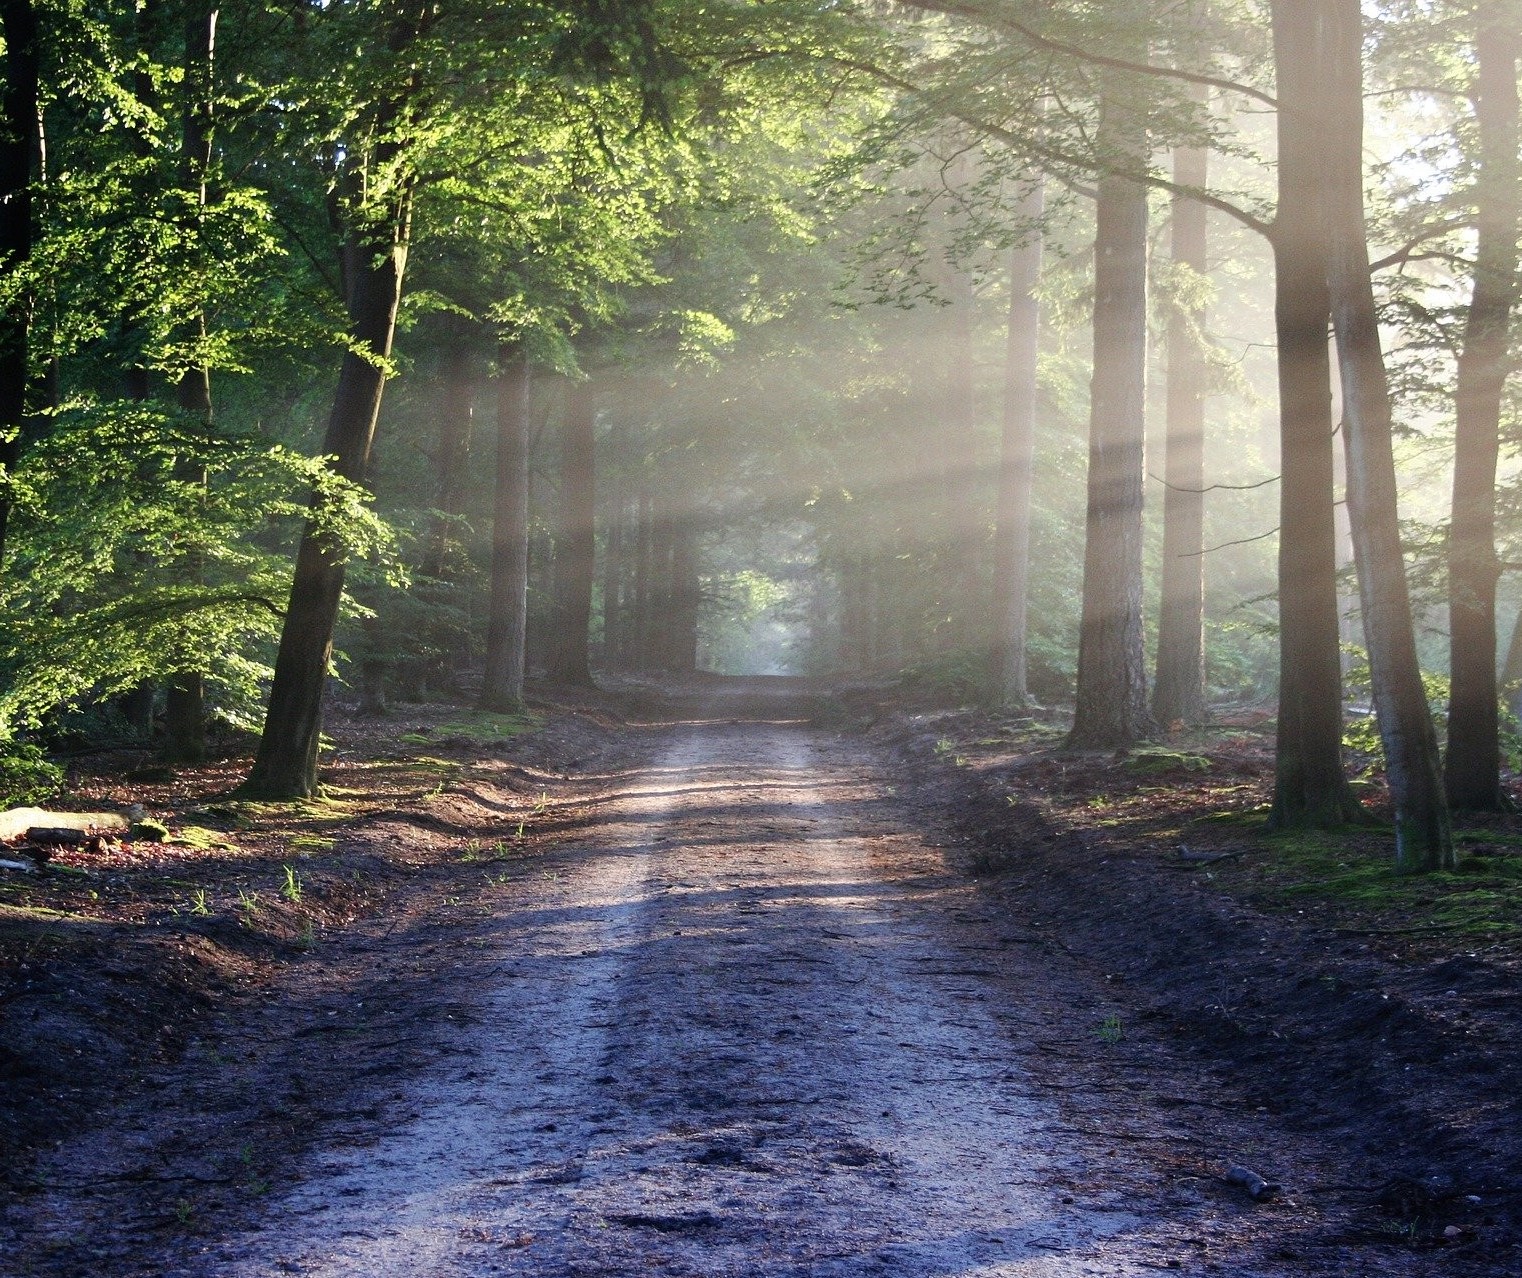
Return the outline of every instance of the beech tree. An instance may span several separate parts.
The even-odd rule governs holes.
[[[1073,748],[1111,748],[1131,745],[1149,735],[1154,726],[1147,709],[1142,610],[1142,522],[1145,432],[1147,187],[1128,173],[1143,165],[1147,139],[1145,109],[1122,95],[1138,93],[1136,83],[1107,71],[1096,144],[1108,167],[1100,175],[1096,201],[1093,382],[1091,395],[1088,492],[1075,717],[1067,742]]]
[[[1159,726],[1196,725],[1205,720],[1204,585],[1205,409],[1208,369],[1203,343],[1205,308],[1200,292],[1208,275],[1207,208],[1183,192],[1207,187],[1209,151],[1199,146],[1179,146],[1174,151],[1173,180],[1177,189],[1171,201],[1171,254],[1176,286],[1184,295],[1174,299],[1166,325],[1167,364],[1164,517],[1158,632],[1152,713]],[[1195,96],[1205,102],[1202,86]]]
[[[1496,811],[1508,805],[1500,783],[1500,741],[1497,685],[1496,585],[1501,571],[1496,548],[1496,477],[1500,445],[1503,390],[1510,370],[1512,318],[1517,296],[1518,238],[1522,228],[1522,169],[1519,165],[1518,60],[1522,45],[1522,11],[1513,3],[1484,3],[1471,8],[1476,75],[1472,88],[1478,151],[1474,193],[1477,228],[1472,288],[1456,370],[1454,471],[1448,571],[1451,682],[1444,777],[1450,803],[1457,809]]]

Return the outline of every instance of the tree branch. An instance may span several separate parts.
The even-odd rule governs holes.
[[[1162,78],[1169,78],[1239,94],[1277,109],[1278,103],[1275,97],[1253,86],[1211,75],[1102,55],[1042,35],[1016,19],[997,13],[988,12],[977,3],[960,3],[954,0],[897,0],[901,7],[920,9],[990,23],[1017,34],[1035,47],[1099,66]]]
[[[1232,218],[1252,231],[1271,239],[1273,234],[1273,225],[1231,202],[1204,189],[1184,186],[1146,170],[1110,168],[1108,172],[1173,194],[1192,199]],[[1033,159],[1056,162],[1062,166],[1094,168],[1093,164],[1075,159],[1005,127],[944,103],[939,104],[949,117]],[[877,78],[880,82],[918,98],[933,101],[933,95],[922,87],[887,69],[865,61],[830,55],[829,60],[839,65]]]
[[[1280,481],[1281,476],[1276,475],[1254,483],[1237,485],[1227,484],[1215,484],[1202,488],[1186,487],[1170,483],[1164,478],[1149,471],[1147,477],[1174,491],[1202,494],[1217,490],[1232,491],[1248,491],[1258,489]]]

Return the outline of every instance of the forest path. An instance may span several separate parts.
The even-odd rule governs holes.
[[[1140,1038],[1107,1031],[1104,977],[1075,971],[1034,922],[1003,918],[969,881],[949,871],[880,752],[789,719],[788,703],[751,700],[643,729],[645,764],[595,778],[602,792],[557,850],[444,905],[454,908],[447,946],[414,947],[415,994],[452,1007],[424,1066],[390,1077],[366,1026],[399,957],[382,944],[355,960],[373,987],[333,986],[318,1004],[278,1008],[244,1036],[288,1035],[279,1073],[300,1081],[351,1049],[378,1092],[315,1132],[298,1163],[219,1223],[184,1220],[185,1233],[117,1247],[125,1173],[74,1156],[72,1175],[97,1187],[84,1206],[59,1192],[43,1208],[72,1263],[18,1272],[249,1278],[288,1273],[355,1278],[617,1275],[1123,1276],[1164,1271],[1258,1275],[1375,1272],[1348,1257],[1292,1249],[1318,1230],[1306,1200],[1257,1207],[1214,1182],[1220,1159],[1254,1153],[1261,1116],[1235,1114],[1218,1089]],[[138,1115],[172,1180],[176,1151],[216,1137],[219,1079],[202,1069],[199,1127],[159,1097],[159,1116]],[[1287,1263],[1262,1261],[1266,1233]]]

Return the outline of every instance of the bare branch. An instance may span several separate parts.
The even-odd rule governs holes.
[[[1279,105],[1274,96],[1253,86],[1211,75],[1101,55],[1042,35],[1016,19],[986,9],[977,3],[961,3],[956,0],[898,0],[902,7],[920,9],[990,23],[1017,34],[1035,47],[1099,66],[1202,85],[1241,95],[1275,108]]]
[[[1200,488],[1186,487],[1170,483],[1164,478],[1149,471],[1147,477],[1174,491],[1201,494],[1216,491],[1248,491],[1258,489],[1280,481],[1281,476],[1276,475],[1254,483],[1237,485],[1227,484],[1215,484]]]
[[[1178,556],[1182,558],[1189,558],[1198,557],[1231,547],[1248,544],[1266,539],[1279,533],[1281,529],[1277,526],[1264,533],[1250,537],[1230,541],[1196,552],[1192,552]]]
[[[1109,172],[1198,202],[1226,215],[1266,238],[1273,238],[1273,225],[1224,198],[1206,190],[1182,185],[1144,169],[1110,168]],[[942,102],[940,106],[949,117],[1033,159],[1056,163],[1064,167],[1093,167],[1042,143],[1033,137],[1023,137],[1012,130]],[[830,60],[841,66],[861,72],[915,97],[933,101],[933,95],[922,87],[887,69],[865,61],[831,56]]]

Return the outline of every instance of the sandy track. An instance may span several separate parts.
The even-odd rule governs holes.
[[[1163,1061],[1168,1112],[1151,1109],[1146,1061],[1100,1042],[1091,989],[1048,976],[1049,951],[1036,952],[941,863],[869,750],[789,722],[700,721],[668,729],[655,765],[613,778],[593,821],[554,854],[487,891],[444,947],[427,944],[438,1000],[456,1007],[432,1060],[364,1120],[321,1130],[297,1170],[256,1201],[243,1227],[96,1251],[112,1260],[60,1272],[256,1278],[285,1273],[372,1278],[507,1275],[1031,1275],[1134,1275],[1162,1270],[1260,1275],[1373,1272],[1361,1262],[1264,1264],[1257,1211],[1207,1187],[1206,1161],[1243,1137]],[[80,1232],[79,1210],[58,1195],[40,1213]],[[112,1232],[112,1198],[94,1200],[90,1230]],[[1291,1239],[1308,1210],[1293,1204],[1275,1231]],[[312,1018],[359,1015],[334,1001]],[[301,1052],[341,1051],[314,1037]]]
[[[271,1204],[269,1229],[229,1241],[195,1271],[249,1277],[283,1271],[321,1275],[636,1274],[1128,1274],[1137,1271],[1105,1241],[1139,1223],[1119,1202],[1064,1203],[1059,1185],[1074,1168],[1052,1107],[1031,1097],[1006,1047],[1010,1032],[968,956],[949,946],[913,888],[886,880],[853,812],[880,797],[796,726],[691,726],[658,764],[607,806],[593,848],[485,928],[498,975],[478,1022],[463,1031],[447,1077],[425,1078],[411,1102],[418,1115],[369,1149],[328,1152],[302,1189]]]

